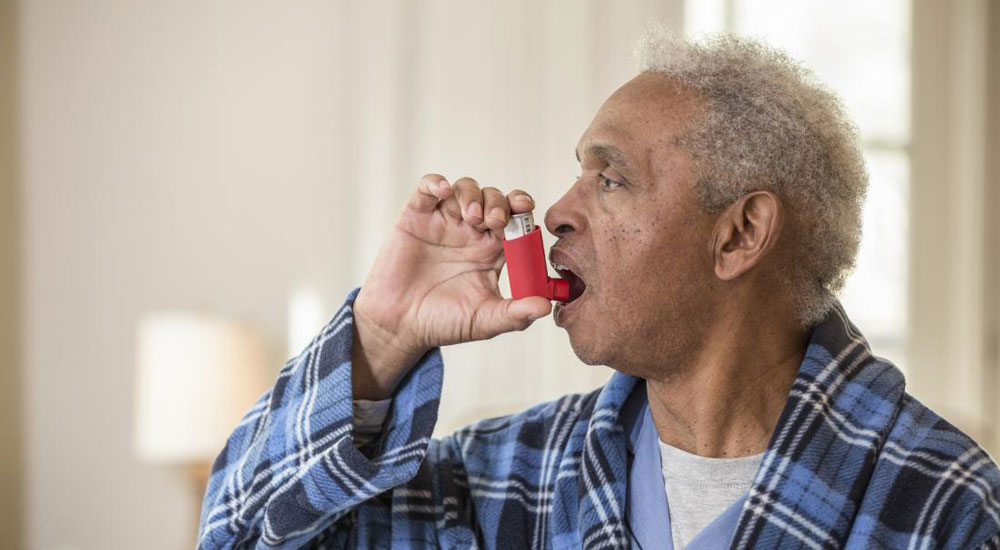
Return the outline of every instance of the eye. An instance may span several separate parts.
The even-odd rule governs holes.
[[[599,185],[602,191],[611,191],[620,187],[624,184],[624,183],[613,180],[602,174],[598,176]]]

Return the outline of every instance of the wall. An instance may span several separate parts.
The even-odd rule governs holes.
[[[995,215],[1000,209],[1000,155],[987,153],[986,186],[985,204],[994,215],[988,216],[984,230],[987,237],[984,242],[986,274],[986,287],[992,290],[989,301],[985,305],[985,329],[987,336],[985,346],[986,367],[988,374],[982,391],[988,396],[984,400],[988,408],[984,413],[991,426],[990,450],[994,457],[1000,456],[1000,387],[1000,216]],[[988,126],[985,151],[1000,152],[1000,2],[990,2],[988,12],[988,79],[986,97],[991,98],[987,106],[987,121]]]
[[[423,172],[438,171],[453,178],[469,174],[499,188],[524,187],[544,206],[552,203],[577,173],[571,149],[602,100],[635,72],[630,49],[650,17],[679,21],[678,2],[639,0],[627,4],[571,1],[447,2],[238,2],[234,0],[163,2],[25,0],[21,16],[24,288],[28,547],[34,550],[174,549],[192,546],[194,505],[180,473],[137,461],[132,454],[131,429],[135,321],[144,310],[197,306],[241,317],[262,326],[274,344],[276,369],[282,358],[290,297],[311,288],[328,314],[361,279],[403,199]],[[441,432],[482,414],[497,413],[569,391],[593,388],[607,376],[606,370],[583,366],[572,356],[563,334],[549,325],[484,343],[449,349]]]
[[[15,0],[0,0],[0,443],[0,531],[3,535],[0,547],[15,549],[22,547],[23,525],[23,452],[20,344],[20,278],[21,264],[20,241],[20,186],[17,131],[18,37],[18,6]]]

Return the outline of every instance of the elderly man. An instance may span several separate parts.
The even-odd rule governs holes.
[[[984,449],[906,393],[897,368],[875,357],[834,297],[857,253],[866,175],[856,136],[834,96],[786,57],[759,44],[727,37],[693,46],[653,31],[643,43],[643,72],[610,96],[576,145],[581,174],[544,218],[556,238],[550,261],[571,284],[570,301],[556,305],[554,315],[583,363],[607,365],[618,371],[599,392],[568,396],[515,415],[482,421],[441,440],[431,440],[444,369],[438,348],[524,329],[553,310],[546,298],[502,299],[496,282],[504,262],[499,234],[512,214],[531,211],[535,203],[523,190],[506,194],[463,177],[452,184],[440,175],[426,175],[413,192],[367,280],[305,351],[287,364],[273,388],[247,413],[216,462],[203,508],[199,548],[621,548],[652,549],[789,548],[1000,548],[1000,471]]]

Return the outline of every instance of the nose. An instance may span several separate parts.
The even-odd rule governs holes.
[[[559,238],[563,238],[571,233],[586,231],[586,218],[581,183],[579,179],[562,197],[547,210],[545,217],[545,226],[550,233]]]

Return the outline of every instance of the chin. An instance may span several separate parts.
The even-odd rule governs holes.
[[[566,330],[569,334],[571,346],[575,354],[581,362],[590,365],[606,365],[608,357],[606,353],[601,350],[599,345],[588,335],[587,336],[579,335],[575,336],[571,330]]]
[[[621,373],[641,378],[646,378],[645,373],[622,364],[617,360],[606,350],[574,343],[571,340],[571,345],[575,354],[581,362],[588,365],[597,366],[606,366]]]
[[[626,333],[619,332],[608,338],[601,338],[604,331],[594,323],[588,322],[579,317],[572,326],[564,327],[569,337],[571,348],[580,361],[588,365],[602,365],[624,374],[644,378],[649,374],[641,365],[646,364],[647,357],[643,357],[643,349],[635,347],[640,345]]]
[[[606,365],[606,362],[601,360],[599,356],[595,354],[591,354],[586,351],[582,351],[574,347],[574,352],[580,361],[585,364],[594,366],[599,365]]]

